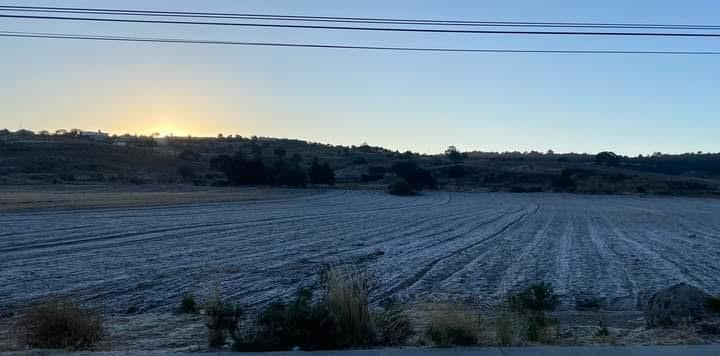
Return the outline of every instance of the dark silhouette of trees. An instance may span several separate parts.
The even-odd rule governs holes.
[[[462,178],[468,175],[468,172],[464,166],[458,165],[454,165],[449,167],[445,170],[449,178]]]
[[[400,178],[396,181],[391,183],[388,187],[387,191],[389,194],[401,196],[406,196],[415,195],[416,193],[408,183],[405,179]]]
[[[320,165],[316,157],[313,161],[308,171],[308,174],[312,183],[317,184],[331,184],[331,185],[335,183],[335,177],[334,172],[327,162]]]
[[[257,157],[249,160],[245,159],[240,151],[232,157],[225,155],[214,157],[210,162],[211,168],[218,170],[224,173],[232,185],[257,185],[268,184],[268,171],[261,159]]]
[[[463,153],[462,153],[454,146],[450,146],[445,150],[445,154],[447,158],[451,161],[455,163],[461,162],[463,159],[467,158],[467,154]]]
[[[413,189],[420,190],[425,188],[432,189],[437,189],[437,182],[430,172],[418,167],[417,163],[413,161],[401,161],[394,164],[389,170],[405,180]]]
[[[615,166],[619,165],[620,161],[620,157],[615,154],[615,153],[608,151],[605,151],[598,153],[595,158],[596,163],[608,166]]]
[[[275,148],[273,152],[279,159],[283,159],[286,155],[287,153],[285,149],[279,148]]]
[[[229,183],[233,185],[260,185],[305,186],[309,181],[316,184],[335,184],[335,177],[332,168],[326,163],[321,164],[315,159],[307,173],[298,163],[298,159],[286,161],[281,158],[271,165],[266,165],[258,154],[247,159],[240,150],[234,156],[222,155],[210,159],[210,168],[224,173]]]
[[[299,164],[303,160],[301,155],[297,153],[295,153],[290,157],[290,161],[295,164]]]

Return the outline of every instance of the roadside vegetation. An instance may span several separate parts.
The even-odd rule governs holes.
[[[464,303],[431,304],[426,324],[420,332],[404,306],[393,298],[374,306],[370,302],[370,293],[373,288],[372,278],[362,269],[350,266],[345,268],[330,267],[324,270],[318,288],[300,288],[291,299],[276,301],[251,314],[242,306],[214,295],[206,303],[197,303],[191,294],[187,294],[180,302],[176,313],[204,315],[207,334],[207,346],[212,349],[229,349],[242,352],[302,350],[356,349],[410,345],[423,345],[435,347],[446,347],[480,345],[515,346],[549,344],[568,344],[561,341],[559,322],[548,315],[559,307],[559,298],[550,284],[543,282],[534,283],[512,295],[498,305],[494,311],[486,310],[481,312]],[[84,307],[69,299],[51,299],[32,304],[18,314],[16,326],[18,342],[23,347],[74,350],[97,350],[106,336],[105,326],[101,314],[94,309]],[[718,315],[717,298],[695,291],[691,287],[681,284],[660,292],[653,297],[663,304],[666,297],[678,302],[676,307],[683,308],[697,295],[706,303],[706,313]],[[616,336],[603,318],[599,318],[589,337],[597,343],[610,345],[616,342]],[[697,332],[708,334],[720,333],[713,322],[701,321],[705,317],[697,319]],[[589,297],[575,307],[582,306],[582,310],[594,310],[603,303],[596,298]],[[689,324],[679,324],[684,326],[687,335]],[[674,316],[681,309],[673,309]]]
[[[20,315],[17,325],[18,340],[20,344],[33,348],[56,349],[88,349],[97,345],[104,337],[103,319],[97,311],[83,307],[75,301],[68,299],[49,299],[32,305]]]

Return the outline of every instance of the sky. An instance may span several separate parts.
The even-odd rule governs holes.
[[[37,39],[0,38],[0,128],[43,130],[78,128],[116,133],[210,136],[234,134],[293,138],[344,145],[370,144],[400,150],[437,154],[451,144],[465,151],[519,151],[594,152],[609,150],[630,155],[663,152],[720,152],[720,89],[720,56],[580,55],[528,54],[412,53],[347,50],[132,43]],[[720,2],[661,0],[437,1],[231,0],[17,1],[0,1],[0,5],[94,7],[126,9],[225,12],[292,15],[440,19],[491,21],[680,23],[717,25]],[[0,31],[57,32],[79,34],[358,45],[475,48],[653,50],[720,51],[720,38],[646,38],[570,37],[403,33],[106,23],[0,19]]]

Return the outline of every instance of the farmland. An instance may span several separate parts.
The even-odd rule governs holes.
[[[603,298],[609,311],[636,310],[653,292],[683,281],[713,293],[720,293],[720,204],[714,199],[594,195],[431,192],[415,197],[396,197],[373,191],[326,190],[304,194],[288,194],[266,199],[139,207],[74,208],[7,211],[0,215],[0,307],[10,307],[49,295],[74,295],[89,303],[102,305],[110,311],[122,313],[132,305],[142,312],[166,312],[175,309],[183,295],[191,293],[201,297],[216,292],[252,308],[292,294],[298,286],[316,284],[318,270],[325,264],[355,264],[365,266],[378,283],[371,296],[375,303],[391,295],[409,303],[420,301],[470,300],[480,308],[494,305],[503,295],[539,280],[550,282],[561,297],[561,309],[570,310],[583,297]]]

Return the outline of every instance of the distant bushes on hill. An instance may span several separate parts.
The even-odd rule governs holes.
[[[284,159],[285,153],[275,152],[277,159],[273,165],[266,165],[257,151],[252,158],[246,158],[242,152],[237,152],[234,156],[222,155],[210,159],[210,167],[225,174],[229,183],[233,185],[272,185],[297,187],[306,186],[308,182],[315,184],[335,184],[335,173],[328,163],[321,163],[315,158],[307,171],[300,166],[301,160],[293,156],[289,161]]]
[[[391,165],[390,171],[394,173],[399,177],[403,178],[411,188],[415,190],[430,189],[437,189],[437,181],[428,170],[420,168],[416,162],[412,161],[401,161]]]

